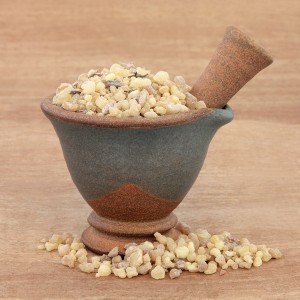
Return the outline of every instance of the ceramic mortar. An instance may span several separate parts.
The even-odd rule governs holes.
[[[153,234],[157,231],[173,236],[176,232],[177,218],[172,212],[181,202],[195,181],[203,164],[209,144],[218,128],[232,120],[233,116],[232,111],[228,105],[223,109],[207,109],[154,119],[134,118],[128,120],[109,117],[103,118],[70,112],[53,105],[50,98],[42,102],[42,110],[52,123],[59,138],[68,169],[75,184],[82,196],[92,208],[93,212],[88,219],[91,226],[83,233],[82,238],[87,247],[96,252],[106,252],[116,245],[123,249],[124,243],[143,240],[153,240]]]

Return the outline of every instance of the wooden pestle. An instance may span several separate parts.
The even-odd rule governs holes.
[[[226,30],[223,40],[219,45],[210,62],[192,88],[191,93],[199,100],[204,101],[208,108],[223,108],[231,98],[252,78],[259,72],[274,61],[268,52],[249,36],[235,27],[229,25]]]

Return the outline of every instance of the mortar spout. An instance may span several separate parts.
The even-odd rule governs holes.
[[[213,125],[216,130],[226,124],[232,121],[232,120],[234,116],[233,112],[230,106],[226,105],[224,108],[220,109],[214,109],[213,114],[212,112],[211,120]]]

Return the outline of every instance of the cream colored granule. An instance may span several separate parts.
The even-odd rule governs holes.
[[[79,266],[78,266],[81,271],[85,273],[90,273],[94,272],[94,265],[91,263],[86,263],[88,262],[79,264]]]
[[[132,278],[133,277],[138,276],[138,272],[136,268],[137,267],[127,267],[126,270],[126,275],[128,278]]]
[[[149,254],[150,253],[147,253],[143,255],[143,263],[146,263],[151,262],[151,258]]]
[[[152,268],[152,266],[151,262],[147,262],[137,267],[137,272],[142,275],[146,275]]]
[[[114,247],[108,254],[109,257],[112,258],[118,255],[118,250],[119,252],[118,247]]]
[[[162,266],[167,269],[173,268],[175,267],[175,263],[173,262],[172,261],[170,257],[168,256],[163,256],[162,259]]]
[[[188,271],[193,273],[198,272],[199,272],[198,265],[195,261],[194,263],[189,262],[185,262],[185,270],[189,270]]]
[[[152,242],[146,241],[140,245],[139,246],[140,249],[144,251],[149,251],[154,249],[154,246]]]
[[[208,267],[204,272],[205,274],[210,275],[216,273],[217,269],[217,264],[215,262],[211,261],[208,263]]]
[[[74,253],[69,252],[71,253],[68,254],[63,256],[63,259],[62,257],[61,262],[62,264],[71,268],[74,268],[75,266],[76,257],[75,257]]]
[[[195,233],[191,232],[188,234],[188,238],[193,242],[195,249],[198,249],[200,246],[200,242],[197,235]]]
[[[137,245],[132,245],[128,247],[127,246],[125,253],[125,258],[129,258],[132,253],[136,252],[139,248],[139,246]]]
[[[107,116],[121,118],[135,117],[156,118],[161,116],[182,113],[192,110],[196,110],[207,107],[203,101],[199,101],[190,93],[191,87],[187,85],[182,76],[175,76],[173,82],[168,73],[164,71],[160,71],[155,74],[144,68],[134,66],[133,64],[114,64],[108,69],[91,70],[87,73],[79,75],[77,81],[72,84],[68,83],[63,83],[57,88],[56,93],[52,100],[53,104],[59,106],[68,111],[84,113],[88,115],[96,115],[100,117]],[[182,232],[188,234],[189,232],[189,226],[185,227],[182,224]]]
[[[96,277],[104,277],[108,276],[112,273],[111,266],[107,264],[104,264],[102,263],[99,268],[96,274]]]
[[[267,261],[271,260],[272,257],[268,250],[264,251],[263,250],[263,254],[262,261],[265,262],[269,262]]]
[[[60,244],[58,247],[58,254],[62,257],[68,254],[71,250],[71,248],[69,244]]]
[[[58,245],[62,243],[63,242],[63,238],[59,235],[57,234],[53,234],[51,238],[49,239],[49,243],[56,244]]]
[[[161,279],[165,278],[165,270],[161,265],[160,267],[159,265],[155,267],[151,272],[151,277],[158,280]]]
[[[205,240],[203,241],[207,240],[206,241],[210,239],[211,236],[207,230],[197,229],[196,232],[197,235],[199,240],[201,241]]]
[[[45,248],[48,252],[58,249],[58,244],[49,242],[46,242],[45,244]]]
[[[155,266],[161,266],[162,264],[162,257],[161,256],[157,256],[155,262]]]
[[[122,261],[122,257],[119,255],[115,256],[114,256],[111,261],[113,262],[111,263],[120,263]]]
[[[86,249],[82,248],[81,248],[77,250],[75,256],[78,258],[83,256],[87,256],[88,253]],[[73,248],[72,250],[74,250]]]
[[[80,242],[74,242],[74,240],[71,244],[71,248],[72,250],[76,250],[76,251],[82,248],[84,248],[84,244]]]
[[[166,245],[167,243],[167,237],[163,235],[158,232],[157,231],[154,235],[154,236],[159,243],[162,244]]]
[[[175,251],[176,256],[180,259],[183,259],[187,258],[187,257],[189,253],[189,251],[188,247],[184,246],[180,246],[176,248]]]
[[[221,267],[226,263],[226,260],[224,256],[222,255],[220,255],[215,258],[215,262]]]
[[[261,258],[257,256],[258,257],[255,257],[253,264],[254,267],[260,267],[262,264],[263,263]]]
[[[78,263],[86,263],[88,259],[87,256],[81,255],[83,256],[79,256],[77,259]]]
[[[167,243],[166,245],[168,250],[172,252],[172,254],[175,250],[177,246],[176,242],[171,238],[168,237],[167,239]]]
[[[279,259],[282,257],[282,254],[278,248],[271,248],[270,247],[269,252],[272,257],[272,258]]]
[[[115,268],[113,269],[113,273],[116,277],[123,278],[123,279],[126,278],[126,272],[124,268],[119,268],[121,269]]]
[[[101,257],[99,256],[94,256],[91,258],[91,262],[94,268],[94,269],[98,269],[100,267],[101,261],[100,263]]]
[[[130,255],[129,259],[129,263],[131,267],[137,267],[143,264],[143,251],[141,249],[137,248],[136,251],[135,251]]]

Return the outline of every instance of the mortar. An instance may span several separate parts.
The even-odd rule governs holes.
[[[233,27],[228,27],[222,42],[219,46],[211,62],[193,87],[192,93],[207,104],[209,108],[151,119],[146,119],[141,117],[127,118],[102,117],[71,112],[52,104],[51,97],[42,101],[41,108],[53,125],[60,141],[66,163],[74,183],[85,200],[94,209],[88,219],[90,226],[82,233],[82,239],[86,246],[97,253],[106,253],[116,245],[123,252],[125,243],[153,240],[153,234],[157,231],[175,238],[179,233],[176,228],[178,220],[173,211],[184,198],[196,179],[202,166],[211,140],[218,129],[233,119],[233,113],[230,107],[226,104],[233,94],[258,72],[272,62],[271,57],[264,50],[245,34]]]

